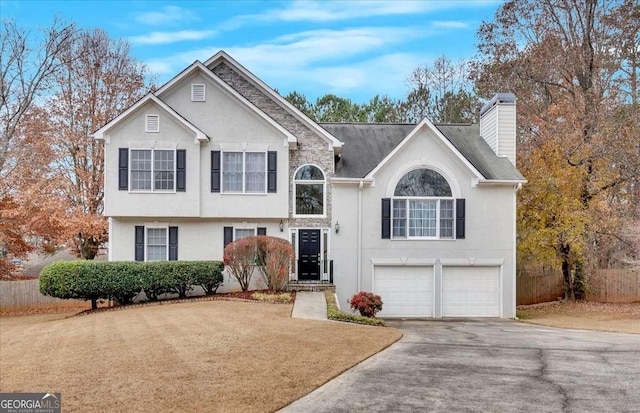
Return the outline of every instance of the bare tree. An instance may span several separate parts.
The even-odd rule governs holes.
[[[48,88],[51,82],[64,63],[62,56],[73,41],[76,34],[75,26],[54,18],[53,22],[50,27],[42,30],[42,40],[32,33],[20,27],[12,20],[2,20],[0,47],[0,71],[2,79],[0,85],[0,180],[6,176],[10,168],[15,165],[7,164],[12,139],[21,120],[35,99]],[[2,196],[2,188],[0,188],[0,196]]]

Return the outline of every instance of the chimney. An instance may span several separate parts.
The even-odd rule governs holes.
[[[497,93],[488,103],[483,106],[480,112],[480,136],[487,142],[491,148],[498,156],[505,157],[515,166],[516,162],[516,98],[514,94],[510,93]]]

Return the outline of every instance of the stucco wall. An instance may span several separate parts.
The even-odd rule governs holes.
[[[430,259],[479,259],[504,260],[502,291],[504,317],[515,317],[515,302],[514,291],[515,273],[513,260],[515,215],[514,210],[515,193],[513,186],[487,187],[474,187],[471,172],[430,132],[422,131],[376,174],[374,186],[364,186],[362,193],[361,289],[372,292],[373,268],[373,259],[404,260],[410,261]],[[457,240],[423,240],[381,239],[381,199],[391,197],[398,181],[407,171],[421,166],[436,169],[448,179],[452,187],[453,197],[466,199],[466,238]],[[333,255],[338,296],[342,304],[358,290],[357,282],[340,280],[341,277],[354,277],[357,261],[353,247],[357,242],[357,226],[352,212],[357,206],[357,186],[345,187],[334,187],[334,212],[336,219],[340,221],[340,234],[334,237]]]

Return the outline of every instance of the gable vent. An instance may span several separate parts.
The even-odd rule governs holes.
[[[191,100],[195,102],[201,102],[205,101],[205,84],[192,84],[191,87]]]
[[[145,132],[159,132],[159,115],[146,115],[145,130]]]

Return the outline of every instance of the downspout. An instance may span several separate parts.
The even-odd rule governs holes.
[[[514,225],[513,234],[513,276],[512,297],[513,318],[516,319],[517,317],[515,312],[517,304],[517,260],[517,197],[517,193],[522,187],[522,183],[518,183],[518,184],[514,186],[513,213],[514,220],[513,225]]]
[[[362,246],[362,192],[364,181],[361,180],[359,183],[358,192],[358,211],[357,234],[357,291],[362,291],[362,264],[361,266],[362,252],[361,250]]]

